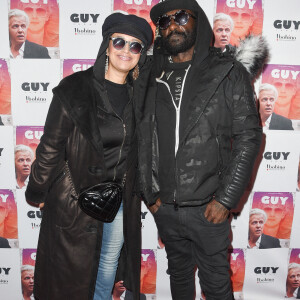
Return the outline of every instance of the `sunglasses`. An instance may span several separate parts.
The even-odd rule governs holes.
[[[170,15],[163,15],[160,17],[159,18],[157,22],[157,26],[159,26],[159,28],[163,30],[167,29],[170,25],[171,23],[171,19],[174,19],[174,22],[179,25],[182,26],[187,24],[189,20],[190,17],[196,19],[196,17],[189,13],[184,10],[180,10],[175,13],[176,14]]]
[[[248,22],[249,21],[251,16],[250,15],[249,13],[244,13],[232,12],[229,14],[234,21],[237,21],[240,17],[241,22],[242,21]]]
[[[278,89],[284,88],[286,90],[291,90],[296,89],[295,85],[291,83],[290,83],[274,82],[273,85]]]
[[[45,17],[47,13],[45,9],[41,8],[36,8],[26,7],[24,10],[27,14],[31,16],[32,15],[35,13],[38,17]]]
[[[110,40],[112,40],[113,47],[117,50],[121,50],[125,47],[126,43],[128,43],[130,52],[134,54],[138,54],[142,52],[144,48],[144,45],[139,42],[135,41],[131,42],[124,39],[120,37],[111,37]]]

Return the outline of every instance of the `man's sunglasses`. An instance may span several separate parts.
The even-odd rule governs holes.
[[[120,37],[111,37],[110,40],[112,40],[113,47],[117,50],[121,50],[125,47],[126,43],[128,43],[130,52],[134,54],[138,54],[141,53],[144,47],[144,45],[139,42],[135,41],[131,42],[124,39]]]
[[[175,13],[176,14],[170,15],[163,15],[159,18],[157,22],[157,26],[159,26],[159,28],[163,30],[167,29],[170,25],[171,23],[171,19],[174,19],[175,23],[181,26],[186,25],[188,22],[190,17],[196,19],[196,17],[189,13],[184,10],[180,10]]]

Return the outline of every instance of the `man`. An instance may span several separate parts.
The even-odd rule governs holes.
[[[34,286],[34,267],[30,265],[23,265],[21,268],[21,278],[22,290],[23,300],[34,300],[33,290]]]
[[[50,58],[47,48],[38,44],[30,42],[26,40],[29,23],[29,19],[27,14],[23,11],[17,9],[9,10],[8,18],[9,22],[9,28],[10,50],[10,58],[22,59],[23,58]]]
[[[17,209],[16,205],[15,200],[10,198],[6,198],[4,202],[1,198],[0,201],[0,236],[7,239],[17,239],[18,237],[17,215]]]
[[[120,282],[116,282],[113,289],[112,298],[114,300],[133,300],[133,293],[125,288],[123,284],[123,281],[118,281]],[[145,294],[140,293],[140,295],[139,300],[146,300],[146,298]]]
[[[292,124],[291,120],[287,118],[274,113],[274,109],[276,101],[278,97],[278,93],[277,89],[273,85],[265,83],[260,86],[259,91],[259,109],[262,125],[265,129],[274,130],[294,130]]]
[[[250,211],[249,224],[249,233],[248,244],[247,248],[257,249],[280,248],[280,244],[279,239],[276,238],[268,235],[263,234],[264,223],[265,224],[267,220],[267,215],[263,210],[256,208],[257,209],[253,209]]]
[[[126,1],[114,1],[114,10],[119,10],[127,12],[129,14],[133,14],[137,16],[141,17],[147,20],[147,21],[150,25],[153,31],[155,31],[156,26],[155,25],[150,18],[149,13],[149,5],[147,1],[140,1],[138,5],[132,5],[130,2]],[[155,1],[150,1],[152,2],[150,5],[153,6],[154,2],[158,2],[157,0]]]
[[[289,113],[288,118],[292,120],[299,120],[300,118],[300,91],[298,87],[291,101]]]
[[[300,288],[299,290],[300,282],[300,264],[296,263],[290,263],[288,268],[288,272],[286,284],[286,298],[300,299]]]
[[[231,41],[230,43],[235,46],[239,44],[239,41],[245,39],[245,37],[251,33],[252,29],[252,27],[255,17],[253,10],[252,10],[245,6],[244,8],[234,7],[234,8],[226,6],[225,12],[231,17],[234,23],[234,26],[231,37]]]
[[[48,3],[44,3],[41,1],[37,2],[39,3],[34,3],[31,1],[27,2],[29,3],[19,2],[18,8],[24,11],[28,16],[30,21],[30,25],[28,29],[28,38],[33,41],[37,42],[39,44],[44,44],[45,25],[48,21],[50,16],[49,11],[49,5]]]
[[[275,112],[285,117],[289,117],[290,114],[292,109],[291,105],[296,94],[297,90],[297,81],[289,77],[288,78],[274,79],[272,80],[272,84],[275,86],[278,91],[278,100],[276,103],[275,108]]]
[[[232,288],[234,292],[241,292],[243,288],[245,273],[245,264],[244,257],[241,259],[239,259],[239,256],[234,259],[232,259],[232,254],[231,256],[230,262],[231,276]]]
[[[168,258],[168,269],[170,276],[172,299],[194,299],[195,288],[194,275],[195,265],[199,270],[201,289],[205,294],[207,300],[216,299],[228,300],[232,298],[227,248],[230,243],[228,238],[230,227],[227,219],[230,209],[236,206],[246,187],[254,161],[258,152],[261,139],[261,132],[249,75],[241,64],[233,59],[229,52],[209,51],[213,33],[206,16],[196,0],[167,0],[156,5],[151,9],[150,16],[153,22],[158,25],[159,35],[155,40],[153,65],[145,101],[139,108],[142,116],[139,121],[140,147],[139,163],[143,196],[155,219],[161,239],[165,245]]]
[[[7,115],[11,114],[11,83],[10,76],[9,74],[7,65],[5,61],[0,59],[0,115],[5,114],[3,115]]]
[[[214,43],[214,47],[219,48],[223,51],[225,50],[226,45],[228,45],[230,41],[230,39],[231,33],[234,27],[234,25],[233,21],[230,16],[223,13],[219,13],[214,16],[213,23]]]
[[[157,267],[154,254],[151,250],[150,254],[146,249],[146,252],[148,256],[146,260],[142,259],[141,264],[141,273],[140,278],[141,288],[140,288],[142,293],[147,294],[153,294],[155,293],[156,285],[156,281]],[[145,253],[144,251],[143,254]]]
[[[260,204],[259,208],[261,208],[267,215],[267,220],[265,224],[264,225],[264,233],[274,237],[282,238],[283,239],[287,239],[290,237],[291,229],[292,224],[289,222],[285,224],[285,218],[287,213],[287,209],[286,207],[287,203],[283,205],[283,204],[279,202],[275,204],[271,203],[264,205],[265,204]]]
[[[25,189],[28,183],[31,169],[31,167],[34,157],[33,150],[32,152],[31,148],[25,145],[17,145],[15,148],[15,161],[16,181],[17,185],[16,186],[17,189]]]

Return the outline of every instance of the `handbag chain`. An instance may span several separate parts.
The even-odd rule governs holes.
[[[125,186],[126,178],[126,171],[125,173],[122,180],[121,185],[123,188]]]

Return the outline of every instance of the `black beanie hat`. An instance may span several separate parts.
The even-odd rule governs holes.
[[[196,0],[166,0],[157,4],[151,9],[150,14],[151,20],[152,20],[154,24],[156,24],[160,16],[164,15],[165,14],[170,11],[178,9],[185,9],[190,10],[196,13],[199,9],[199,5]]]
[[[129,35],[139,39],[142,41],[146,49],[148,49],[152,43],[153,37],[153,33],[151,27],[148,22],[144,19],[140,17],[133,15],[127,15],[117,12],[119,13],[114,13],[108,16],[105,20],[102,27],[102,34],[104,39],[109,35],[116,33],[121,33]]]

